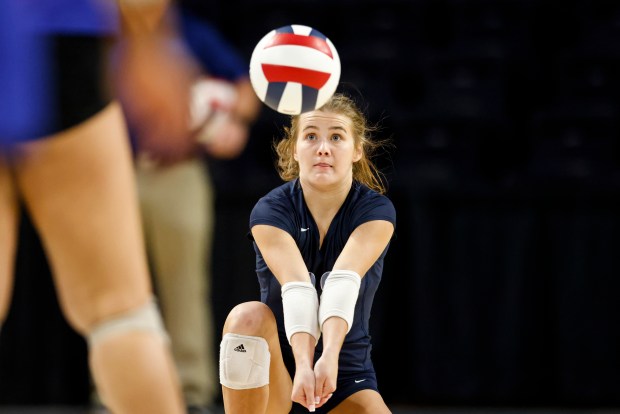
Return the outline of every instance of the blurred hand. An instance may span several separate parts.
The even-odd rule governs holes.
[[[195,133],[196,140],[207,154],[213,157],[221,159],[232,159],[239,156],[245,147],[249,138],[249,124],[235,114],[235,108],[242,104],[244,105],[248,99],[238,93],[238,84],[221,79],[210,77],[206,75],[199,78],[195,83],[192,89],[191,106],[192,121],[191,125]]]
[[[215,158],[224,159],[232,159],[238,157],[244,149],[248,140],[249,134],[249,127],[242,121],[229,115],[227,112],[218,112],[212,116],[208,122],[197,134],[197,139],[202,145],[207,153]]]

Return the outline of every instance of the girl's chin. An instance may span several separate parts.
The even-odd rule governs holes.
[[[335,186],[341,183],[331,175],[318,174],[311,177],[301,178],[302,183],[305,182],[315,187],[324,187],[326,188]]]

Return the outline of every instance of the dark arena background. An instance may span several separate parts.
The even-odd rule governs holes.
[[[339,51],[342,64],[341,90],[364,102],[370,120],[381,125],[380,136],[392,138],[395,148],[377,160],[388,178],[390,196],[397,209],[397,231],[387,257],[383,280],[376,298],[372,320],[373,352],[381,391],[394,412],[434,413],[433,408],[506,412],[525,410],[613,412],[620,409],[620,2],[616,0],[235,0],[214,2],[195,0],[187,2],[210,18],[249,59],[255,43],[273,28],[296,23],[314,27],[329,37]],[[39,240],[26,216],[21,227],[14,300],[0,340],[0,413],[11,407],[44,406],[82,407],[89,402],[90,384],[85,343],[62,319]],[[218,332],[228,311],[240,301],[258,299],[253,250],[247,238],[249,212],[257,199],[281,181],[275,173],[271,143],[287,119],[266,107],[253,128],[250,145],[239,160],[210,163],[219,190],[212,299]]]

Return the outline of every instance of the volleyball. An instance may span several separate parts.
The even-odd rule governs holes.
[[[288,25],[271,31],[260,40],[255,47],[250,60],[250,80],[256,94],[263,103],[280,113],[291,115],[295,115],[319,108],[329,100],[336,91],[340,79],[341,67],[339,56],[333,44],[325,35],[313,28],[302,25]]]

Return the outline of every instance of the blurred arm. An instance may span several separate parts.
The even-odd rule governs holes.
[[[242,78],[235,83],[235,87],[237,94],[237,99],[231,113],[232,117],[245,124],[248,126],[255,122],[260,112],[261,104],[250,82],[249,78]]]
[[[122,31],[120,41],[117,46],[113,70],[116,92],[121,102],[141,156],[159,165],[167,165],[190,157],[197,152],[197,146],[189,130],[189,105],[190,87],[198,72],[197,66],[189,53],[185,50],[177,29],[176,23],[167,12],[169,0],[117,0],[121,15]]]
[[[170,1],[168,0],[116,0],[119,6],[123,34],[127,36],[136,36],[151,33],[159,27]]]

